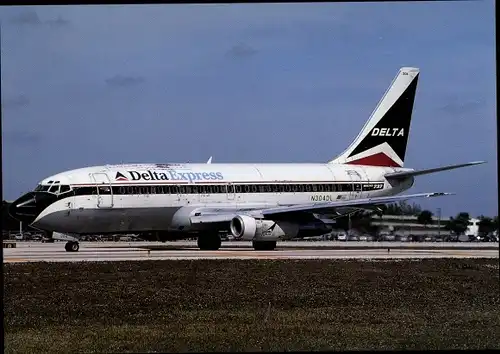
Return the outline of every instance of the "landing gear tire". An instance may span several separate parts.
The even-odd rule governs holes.
[[[68,252],[77,252],[79,249],[79,243],[77,242],[67,242],[65,246],[65,250]]]
[[[259,251],[271,251],[275,249],[276,247],[277,242],[275,241],[253,241],[252,243],[254,250]]]
[[[203,235],[199,235],[197,241],[198,247],[202,250],[218,250],[221,246],[221,239],[219,235],[220,234],[207,234]]]

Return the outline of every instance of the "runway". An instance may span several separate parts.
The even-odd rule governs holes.
[[[144,242],[80,242],[80,251],[74,253],[65,251],[63,242],[47,244],[36,242],[18,242],[16,248],[4,249],[4,263],[37,262],[124,261],[146,260],[215,259],[411,259],[434,258],[499,258],[498,244],[489,245],[485,244],[466,244],[415,244],[392,242],[353,242],[349,244],[345,242],[286,242],[278,243],[277,249],[273,251],[254,251],[249,243],[225,243],[219,251],[201,251],[197,249],[194,242],[174,242],[166,243]]]

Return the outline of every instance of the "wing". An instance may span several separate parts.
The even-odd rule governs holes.
[[[316,203],[293,205],[278,207],[255,209],[239,209],[235,208],[231,209],[198,209],[195,215],[190,218],[192,224],[204,224],[230,222],[233,217],[239,214],[245,214],[256,218],[271,219],[286,219],[295,220],[302,215],[307,214],[312,218],[314,213],[321,214],[335,214],[339,216],[351,213],[358,210],[375,210],[377,205],[387,204],[415,198],[429,198],[442,196],[453,195],[453,193],[420,193],[420,194],[367,198],[343,201]]]

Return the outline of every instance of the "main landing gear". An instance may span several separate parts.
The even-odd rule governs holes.
[[[212,251],[219,250],[221,246],[221,236],[217,233],[209,233],[207,234],[202,234],[198,236],[197,243],[200,250],[210,250]],[[277,242],[275,241],[252,241],[252,245],[255,251],[271,251],[276,248]]]
[[[79,249],[79,243],[75,241],[70,241],[65,244],[65,250],[68,252],[77,252]]]
[[[217,233],[209,233],[205,234],[202,234],[198,236],[197,243],[200,250],[218,250],[221,246],[221,239],[219,234]]]
[[[275,241],[252,241],[252,245],[255,251],[271,251],[275,249],[276,247],[277,242]]]

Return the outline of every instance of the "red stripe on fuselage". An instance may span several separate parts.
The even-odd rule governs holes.
[[[401,167],[401,166],[385,154],[383,153],[378,153],[373,155],[356,160],[348,162],[347,163],[347,164],[358,165],[375,166],[380,167]]]

